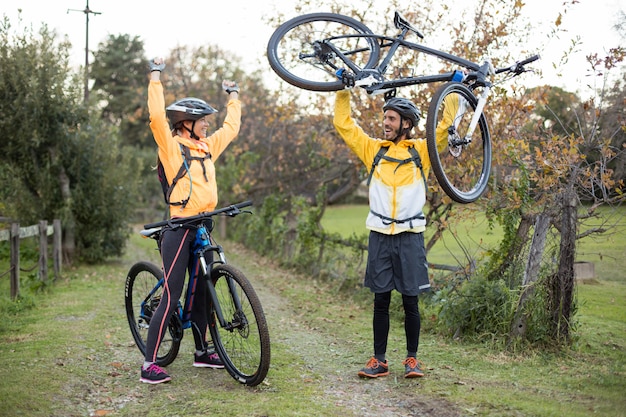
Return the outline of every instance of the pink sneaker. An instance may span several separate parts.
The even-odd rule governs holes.
[[[153,363],[146,369],[141,368],[141,374],[140,381],[144,383],[157,384],[171,381],[171,377],[159,366]]]
[[[202,355],[198,355],[194,354],[194,360],[193,367],[206,367],[211,368],[220,369],[224,368],[224,365],[217,353],[213,352],[213,353],[204,352]]]

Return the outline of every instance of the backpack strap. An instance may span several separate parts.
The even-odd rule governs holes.
[[[190,192],[188,197],[184,199],[179,202],[174,202],[170,201],[170,197],[172,193],[174,188],[180,179],[184,177],[189,171],[189,166],[187,162],[187,155],[189,155],[189,150],[185,145],[179,144],[181,152],[183,158],[183,162],[179,170],[175,176],[172,180],[171,184],[167,184],[167,188],[164,195],[165,201],[168,205],[172,205],[176,206],[181,205],[185,207],[191,195],[191,177],[189,174],[190,180]],[[168,180],[165,178],[166,184]]]
[[[396,162],[397,164],[396,170],[401,166],[412,161],[420,170],[421,175],[424,182],[425,192],[429,191],[428,190],[421,160],[421,158],[414,146],[409,146],[408,150],[412,157],[402,160],[391,157],[385,155],[389,147],[381,147],[374,158],[368,179],[367,184],[369,186],[376,166],[379,164],[381,159],[384,159],[391,162]],[[413,228],[413,220],[422,220],[425,218],[423,212],[421,212],[410,218],[400,220],[381,215],[370,208],[370,212],[374,215],[382,219],[383,224],[388,225],[393,223],[397,223],[399,224],[409,222],[410,227]]]
[[[400,220],[388,217],[378,213],[370,209],[370,212],[374,215],[382,219],[382,223],[385,225],[389,225],[393,223],[401,224],[404,223],[409,222],[410,228],[413,228],[413,220],[424,220],[425,218],[423,212],[419,212],[419,213],[409,218]]]
[[[388,147],[381,147],[374,158],[370,171],[366,185],[368,186],[370,185],[373,174],[376,167],[380,162],[381,158],[389,161],[398,163],[396,170],[402,165],[413,161],[420,170],[424,183],[425,189],[427,192],[426,178],[424,175],[423,167],[421,162],[421,158],[414,146],[409,146],[408,150],[412,157],[402,160],[387,156],[384,154],[388,151]]]
[[[420,155],[414,147],[415,146],[411,146],[407,149],[411,155],[411,159],[409,160],[413,160],[415,164],[420,170],[421,175],[423,179],[425,190],[425,192],[428,192],[428,186],[427,188],[426,178],[424,174],[423,167],[421,161]]]
[[[179,143],[183,160],[178,172],[165,192],[165,200],[168,205],[179,206],[185,207],[190,199],[192,192],[192,182],[189,164],[194,160],[199,162],[202,166],[205,181],[208,181],[204,160],[211,159],[211,154],[209,153],[202,157],[191,156],[189,147]],[[189,176],[190,188],[188,197],[178,202],[174,202],[170,201],[170,197],[177,182],[185,176]]]
[[[198,157],[192,156],[190,154],[189,148],[181,144],[181,146],[183,146],[185,151],[184,155],[185,161],[190,161],[189,164],[192,161],[196,161],[200,162],[203,170],[203,176],[206,182],[208,182],[208,180],[206,172],[206,167],[204,161],[208,159],[211,159],[212,155],[209,153],[202,157]]]
[[[388,151],[389,147],[381,147],[375,156],[371,167],[367,182],[367,186],[369,186],[375,169],[378,164],[385,154]]]

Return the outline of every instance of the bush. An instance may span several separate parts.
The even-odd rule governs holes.
[[[436,296],[436,302],[441,306],[438,319],[438,326],[444,333],[448,333],[458,337],[464,337],[477,340],[502,340],[508,337],[511,322],[514,309],[515,293],[511,291],[503,280],[489,281],[481,277],[476,278],[466,282],[457,290],[442,289]]]

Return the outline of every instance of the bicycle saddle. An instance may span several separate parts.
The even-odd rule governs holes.
[[[396,28],[401,30],[406,28],[407,29],[415,33],[419,38],[423,39],[425,37],[415,28],[402,16],[400,14],[397,10],[395,13],[394,20],[394,24]]]

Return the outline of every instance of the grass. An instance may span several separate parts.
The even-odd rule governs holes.
[[[0,381],[0,416],[204,416],[409,416],[421,412],[440,417],[465,416],[626,416],[626,287],[623,274],[577,286],[579,305],[574,345],[564,352],[528,351],[509,355],[480,344],[461,342],[424,331],[420,343],[420,355],[428,371],[424,379],[408,381],[401,378],[404,340],[402,324],[393,320],[389,342],[390,377],[373,381],[357,379],[356,373],[371,353],[371,310],[337,294],[333,282],[319,282],[313,277],[295,275],[241,247],[222,241],[231,262],[252,279],[265,308],[272,339],[272,364],[266,382],[253,389],[241,386],[224,372],[191,368],[192,334],[186,335],[178,358],[168,369],[175,379],[165,386],[146,386],[138,383],[140,355],[131,338],[123,308],[123,284],[126,271],[135,260],[159,260],[151,240],[132,238],[126,257],[105,264],[66,269],[62,280],[28,296],[22,305],[4,300],[0,303],[0,363],[5,375]],[[363,207],[342,207],[343,215],[337,217],[343,227],[363,227]],[[605,249],[623,250],[626,237],[617,235]],[[604,256],[609,271],[623,268],[617,257]],[[0,291],[8,296],[8,278],[0,279]]]
[[[623,272],[626,267],[626,208],[616,212],[606,209],[602,212],[605,219],[619,218],[611,233],[580,241],[577,249],[578,259],[595,263],[596,280],[576,286],[579,305],[574,345],[569,351],[562,353],[528,352],[513,357],[487,350],[482,346],[469,346],[435,338],[432,342],[422,341],[420,350],[437,363],[446,363],[445,369],[453,369],[459,378],[458,384],[434,384],[433,388],[444,397],[460,399],[480,405],[479,409],[500,408],[506,404],[513,410],[525,410],[522,415],[626,415],[625,381],[626,349],[626,277]],[[497,227],[490,229],[484,217],[477,213],[452,226],[463,246],[475,248],[473,255],[478,256],[499,242],[501,230]],[[369,208],[361,205],[329,208],[322,223],[327,230],[345,235],[364,232],[364,221]],[[461,248],[450,232],[445,232],[443,238],[428,255],[430,262],[449,264],[451,259],[462,256]],[[570,409],[566,404],[576,402],[578,410]],[[583,227],[593,227],[599,224],[588,224]],[[403,341],[400,333],[398,342]]]
[[[10,314],[5,310],[4,319],[0,324],[0,360],[5,376],[0,381],[0,416],[91,416],[102,415],[125,416],[201,416],[205,415],[230,416],[288,416],[331,415],[330,406],[323,403],[323,391],[317,381],[322,380],[315,370],[309,370],[305,361],[309,355],[302,357],[293,346],[281,340],[280,331],[273,335],[272,375],[257,389],[245,389],[224,372],[198,369],[190,366],[193,339],[189,332],[184,340],[179,357],[168,369],[176,380],[166,388],[138,384],[138,370],[142,359],[130,336],[123,308],[123,291],[125,274],[130,266],[129,261],[119,261],[97,266],[83,266],[65,271],[63,280],[34,295],[37,307]],[[130,259],[158,260],[153,252],[130,255]],[[133,239],[133,250],[151,247],[149,241]],[[276,330],[279,316],[272,319]]]
[[[581,227],[582,231],[592,227],[610,226],[610,230],[602,235],[593,235],[577,242],[577,261],[593,262],[597,279],[604,281],[614,281],[626,283],[626,278],[623,271],[626,266],[626,208],[613,209],[609,208],[600,208],[602,218],[587,222]],[[470,216],[456,216],[461,221],[453,221],[448,230],[428,254],[428,260],[433,263],[444,264],[456,264],[456,259],[464,263],[463,249],[468,250],[471,255],[478,259],[487,251],[496,247],[500,241],[502,230],[498,225],[490,226],[484,216],[478,212],[474,212],[472,206],[456,206],[454,210],[469,212]],[[346,205],[327,208],[322,224],[328,231],[338,233],[344,236],[368,234],[365,228],[365,221],[368,211],[367,205]],[[425,235],[427,240],[430,236],[431,230],[427,228]]]

